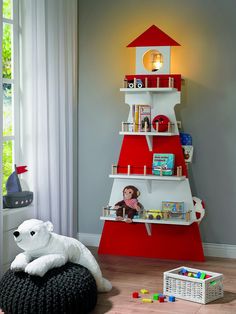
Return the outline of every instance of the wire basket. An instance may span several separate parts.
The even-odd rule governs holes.
[[[221,274],[182,266],[178,268],[165,272],[164,273],[164,295],[172,295],[178,298],[184,299],[190,301],[205,304],[217,299],[223,297],[224,293],[223,288],[223,275]],[[181,272],[182,269],[186,269],[192,273],[199,273],[197,272],[205,273],[211,277],[206,279],[195,278],[187,276],[182,275]]]

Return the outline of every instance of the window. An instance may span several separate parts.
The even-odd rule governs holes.
[[[14,164],[17,163],[19,148],[19,95],[18,88],[19,90],[18,67],[18,46],[19,48],[18,39],[19,30],[18,21],[18,0],[0,0],[2,11],[2,23],[1,27],[2,45],[2,60],[1,83],[2,92],[1,90],[3,123],[2,132],[3,137],[2,158],[3,169],[2,174],[2,183],[3,195],[6,193],[5,184],[8,177],[13,170]]]

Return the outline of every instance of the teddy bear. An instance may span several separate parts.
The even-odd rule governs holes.
[[[127,186],[123,189],[123,200],[120,201],[115,204],[114,208],[116,211],[116,220],[120,221],[124,220],[124,214],[128,216],[127,217],[124,222],[131,223],[134,216],[138,214],[138,213],[143,207],[141,203],[139,203],[137,199],[140,194],[139,190],[134,186],[131,185]]]
[[[87,268],[91,272],[95,279],[97,286],[98,292],[107,292],[111,290],[112,286],[110,282],[102,276],[102,273],[99,266],[91,252],[79,241],[73,238],[68,237],[53,233],[53,225],[50,221],[44,222],[42,220],[34,219],[30,219],[23,222],[13,233],[15,242],[24,252],[17,255],[11,264],[10,269],[16,271],[24,271],[29,274],[43,277],[47,271],[53,268],[62,266],[68,262],[79,264]]]

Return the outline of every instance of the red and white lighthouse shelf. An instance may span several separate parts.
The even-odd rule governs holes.
[[[146,209],[161,208],[162,201],[184,202],[184,206],[190,213],[189,219],[163,219],[157,220],[141,219],[134,219],[132,224],[115,221],[114,217],[107,215],[100,218],[105,221],[99,247],[98,254],[109,254],[154,257],[168,259],[192,260],[203,261],[204,257],[199,229],[189,181],[178,129],[175,113],[175,106],[180,103],[181,91],[181,75],[170,74],[170,47],[180,45],[158,28],[153,25],[127,46],[136,48],[136,74],[125,76],[125,86],[120,89],[124,94],[126,104],[130,106],[127,122],[123,123],[120,133],[123,137],[123,141],[118,162],[109,177],[114,179],[109,202],[109,206],[113,207],[122,197],[122,190],[126,185],[135,185],[141,193],[138,200]],[[143,105],[149,105],[151,109],[151,119],[160,114],[167,116],[171,122],[166,132],[158,132],[153,126],[149,132],[135,132],[123,126],[133,124],[133,114],[132,109],[134,104]],[[175,168],[173,176],[157,176],[152,174],[153,153],[170,153],[175,155]],[[134,87],[130,88],[127,82],[133,82]],[[137,87],[137,82],[142,82],[141,86]]]

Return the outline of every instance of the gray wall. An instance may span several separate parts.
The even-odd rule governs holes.
[[[235,39],[236,31],[236,0],[121,0],[117,1],[103,0],[80,0],[79,5],[79,232],[99,234],[102,230],[102,224],[99,220],[102,206],[106,204],[109,198],[112,180],[108,178],[112,163],[117,161],[122,138],[118,133],[121,121],[127,118],[128,106],[124,104],[124,95],[119,92],[124,75],[134,73],[134,48],[126,48],[127,44],[153,24],[157,26],[181,44],[181,47],[172,47],[172,73],[180,73],[185,79],[181,104],[177,106],[177,117],[182,120],[183,130],[192,134],[195,154],[190,173],[193,194],[203,199],[206,205],[206,216],[201,225],[202,238],[204,242],[236,244],[235,222],[236,218],[236,146],[235,142],[236,126],[236,43]]]

